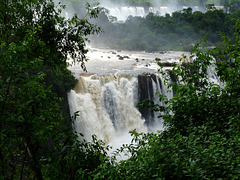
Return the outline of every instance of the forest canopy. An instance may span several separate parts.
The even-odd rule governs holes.
[[[240,6],[237,8],[226,7],[226,9],[217,9],[211,4],[206,6],[206,12],[194,11],[191,7],[162,16],[151,12],[145,17],[137,17],[129,16],[125,22],[119,22],[117,21],[111,22],[107,16],[105,12],[100,13],[98,24],[101,25],[104,31],[101,35],[96,38],[93,38],[94,42],[92,45],[100,46],[117,49],[137,50],[154,51],[175,50],[190,51],[195,43],[200,42],[206,46],[215,46],[221,42],[221,38],[220,34],[224,34],[230,37],[233,37],[234,29],[234,23],[231,19],[240,17]],[[207,44],[202,40],[203,37],[207,40]]]
[[[75,16],[68,19],[61,16],[64,6],[55,3],[51,0],[2,0],[0,4],[0,179],[147,179],[238,179],[240,172],[240,140],[239,136],[240,122],[240,93],[240,72],[240,29],[239,10],[229,14],[219,10],[212,9],[204,14],[200,12],[194,14],[190,8],[165,17],[160,17],[150,14],[145,18],[129,18],[125,24],[110,24],[112,28],[122,28],[133,25],[131,21],[137,22],[149,32],[148,26],[152,28],[156,34],[166,31],[160,27],[158,23],[165,23],[165,27],[169,25],[171,36],[175,37],[176,28],[174,23],[183,23],[185,28],[179,32],[189,31],[212,32],[214,37],[215,31],[222,32],[221,18],[226,19],[223,40],[220,47],[204,51],[198,44],[193,48],[191,56],[193,62],[175,66],[172,72],[178,81],[169,85],[176,93],[171,100],[159,95],[168,107],[146,101],[138,106],[148,107],[155,111],[163,111],[162,117],[166,128],[163,132],[142,134],[132,131],[133,143],[122,147],[111,157],[108,154],[109,147],[93,135],[93,142],[79,141],[76,134],[72,128],[72,120],[69,116],[66,105],[66,93],[75,86],[75,79],[68,70],[67,57],[71,56],[77,62],[81,62],[83,70],[87,51],[85,43],[88,35],[101,32],[101,28],[90,23],[89,19],[106,14],[99,14],[100,8],[91,8],[88,3],[86,7],[88,18]],[[207,80],[208,68],[211,64],[215,66],[216,72],[223,85],[222,87]],[[117,161],[117,156],[123,152],[131,155],[128,160]],[[193,17],[199,17],[202,21],[198,24],[193,24]],[[206,30],[201,24],[203,20],[210,23]],[[215,25],[212,16],[219,20]],[[161,60],[157,59],[160,66]]]
[[[72,121],[69,114],[67,99],[67,92],[75,86],[76,80],[68,69],[67,57],[72,57],[75,62],[81,63],[83,69],[85,69],[84,63],[86,60],[85,54],[88,52],[85,46],[87,35],[100,32],[100,28],[90,23],[85,18],[81,19],[77,16],[67,19],[61,16],[62,9],[65,7],[60,4],[56,5],[52,0],[39,0],[35,1],[21,0],[4,0],[0,2],[0,179],[44,179],[48,178],[53,179],[60,176],[60,179],[69,179],[72,175],[67,171],[70,171],[70,162],[74,155],[83,156],[82,161],[87,154],[82,150],[87,143],[78,144],[71,125]],[[98,13],[96,7],[93,11],[88,5],[87,8],[89,17],[96,17]],[[88,154],[94,159],[95,155],[88,151]],[[84,163],[85,167],[89,165]]]
[[[221,38],[220,34],[222,33],[230,37],[233,37],[234,27],[233,18],[240,18],[240,2],[238,1],[223,0],[215,1],[178,1],[178,3],[174,1],[174,6],[179,6],[181,10],[174,11],[168,14],[161,14],[161,12],[152,12],[147,8],[151,6],[155,7],[164,6],[164,4],[160,4],[165,2],[170,9],[173,4],[168,1],[148,1],[143,2],[153,3],[146,6],[141,4],[143,1],[126,1],[126,6],[143,6],[145,10],[146,16],[129,16],[124,22],[118,21],[117,17],[114,17],[110,15],[108,10],[103,7],[106,6],[120,7],[125,5],[113,0],[112,1],[97,1],[93,0],[88,2],[95,5],[100,2],[99,6],[103,5],[98,19],[90,22],[101,26],[104,32],[99,35],[95,38],[94,36],[90,38],[94,43],[90,44],[93,46],[117,49],[148,51],[151,52],[156,51],[175,50],[190,51],[195,43],[199,42],[206,46],[212,47],[217,45],[221,42]],[[68,5],[72,6],[73,10],[80,15],[82,14],[83,1],[79,2],[78,0],[71,1],[67,1]],[[196,9],[199,3],[203,5]],[[202,40],[203,38],[207,40],[207,44]]]

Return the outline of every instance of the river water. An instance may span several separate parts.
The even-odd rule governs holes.
[[[114,73],[123,74],[134,74],[149,73],[153,73],[158,71],[159,67],[156,63],[155,58],[159,58],[163,60],[161,62],[175,63],[174,62],[178,63],[183,54],[188,56],[189,54],[188,52],[178,51],[166,51],[151,53],[143,51],[125,51],[106,49],[101,49],[89,48],[89,52],[86,54],[89,60],[86,64],[87,69],[87,73],[83,71],[80,64],[77,64],[69,68],[73,73],[76,78],[78,78],[82,75],[88,75],[95,74],[100,76],[103,75],[116,74]],[[172,69],[170,68],[164,68],[167,69]]]

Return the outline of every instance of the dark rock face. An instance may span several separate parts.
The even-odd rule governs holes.
[[[118,60],[124,60],[124,57],[120,56],[122,55],[118,55],[116,56],[120,59]]]
[[[154,94],[153,90],[153,86],[152,82],[153,80],[151,76],[152,75],[138,75],[138,87],[139,92],[138,96],[139,98],[139,102],[140,102],[146,99],[153,100]],[[147,108],[141,108],[139,110],[145,120],[147,125],[151,125],[154,119],[154,113],[152,112]]]

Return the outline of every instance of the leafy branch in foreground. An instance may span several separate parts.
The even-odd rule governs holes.
[[[87,51],[85,46],[86,36],[93,33],[98,33],[100,29],[90,23],[85,19],[81,19],[75,16],[70,19],[66,19],[60,16],[63,6],[56,7],[52,0],[38,0],[34,1],[22,0],[4,0],[0,2],[0,95],[0,179],[68,179],[77,178],[79,169],[94,169],[99,163],[101,158],[105,154],[97,147],[102,146],[101,142],[95,140],[93,144],[78,142],[71,126],[71,122],[70,118],[63,118],[63,113],[68,114],[62,106],[61,102],[64,98],[66,104],[66,94],[75,84],[74,78],[67,68],[67,59],[68,55],[72,56],[76,62],[80,62],[84,69],[85,55]],[[90,16],[96,17],[97,13],[96,9],[91,11]]]
[[[175,93],[172,99],[164,101],[168,104],[162,109],[157,106],[155,110],[165,110],[163,116],[166,129],[162,132],[145,134],[141,133],[132,132],[133,138],[133,143],[129,145],[125,145],[114,154],[114,158],[123,153],[132,154],[129,159],[117,162],[113,160],[102,164],[92,174],[94,179],[190,179],[239,179],[240,167],[240,140],[239,136],[240,120],[240,116],[239,112],[240,106],[240,96],[239,91],[240,83],[239,79],[240,59],[239,42],[240,44],[240,21],[236,20],[236,31],[234,40],[224,37],[224,46],[210,50],[205,51],[197,45],[192,51],[192,61],[175,67],[172,72],[175,76],[178,82],[174,84],[169,84]],[[221,87],[212,81],[209,70],[214,66],[218,76],[225,85]],[[152,104],[148,104],[150,108]]]

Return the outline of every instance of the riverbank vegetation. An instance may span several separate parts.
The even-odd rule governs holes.
[[[175,93],[172,99],[167,99],[160,94],[159,97],[168,106],[163,106],[146,101],[138,105],[141,107],[147,107],[155,111],[163,112],[162,116],[165,126],[165,130],[161,132],[144,134],[140,133],[132,132],[133,137],[132,144],[121,147],[109,161],[110,162],[101,164],[91,175],[96,179],[108,178],[123,179],[238,179],[240,171],[240,140],[239,136],[240,120],[240,98],[239,94],[240,82],[239,78],[240,62],[240,53],[239,49],[240,41],[240,20],[235,20],[236,26],[233,40],[223,35],[222,47],[209,50],[203,52],[200,46],[196,45],[191,52],[193,60],[192,63],[185,63],[181,66],[175,66],[172,72],[178,82],[169,84]],[[208,79],[209,75],[209,66],[214,67],[221,83],[216,84]],[[116,157],[122,153],[129,154],[129,159],[116,162]],[[158,59],[160,67],[162,60]],[[160,70],[160,73],[165,73]]]
[[[238,16],[232,21],[231,36],[223,36],[223,42],[219,42],[221,46],[204,52],[197,44],[192,51],[192,63],[174,67],[173,74],[179,82],[175,84],[169,84],[176,94],[170,100],[160,95],[159,98],[169,106],[161,106],[147,101],[139,106],[146,106],[156,111],[164,111],[163,117],[166,129],[162,132],[143,134],[139,134],[133,131],[133,144],[122,146],[112,157],[107,156],[108,147],[94,136],[92,142],[78,141],[77,136],[72,128],[72,122],[65,110],[66,106],[66,93],[75,86],[75,79],[67,69],[67,58],[69,54],[76,61],[81,63],[83,70],[87,50],[85,46],[86,36],[90,34],[100,32],[99,28],[89,23],[88,19],[80,19],[76,16],[68,20],[61,16],[61,7],[54,4],[52,0],[25,1],[11,0],[0,1],[0,114],[0,179],[139,179],[238,179],[240,172],[240,140],[239,136],[240,116],[239,112],[240,106],[240,79],[239,75],[240,63],[240,21]],[[214,65],[218,76],[222,83],[222,87],[207,80],[208,69],[209,65]],[[88,12],[91,17],[96,17],[99,10],[98,8],[91,9],[87,6]],[[130,155],[129,159],[120,161],[115,160],[122,152]],[[210,13],[220,12],[212,9]],[[234,17],[232,12],[227,18]],[[60,102],[65,99],[65,103]]]
[[[104,31],[101,35],[93,39],[93,45],[109,47],[109,48],[148,51],[179,50],[190,51],[195,43],[200,42],[206,46],[215,46],[222,41],[220,35],[222,33],[232,37],[234,30],[234,24],[232,21],[233,18],[240,18],[240,9],[236,10],[230,13],[225,11],[222,9],[217,9],[212,5],[207,5],[207,12],[193,11],[192,8],[188,8],[168,14],[161,16],[150,12],[146,17],[135,17],[129,16],[127,20],[122,23],[116,22],[114,23],[108,22],[108,18],[104,17],[104,13],[100,16],[102,27]],[[204,44],[203,37],[207,40],[208,44]]]
[[[210,47],[216,46],[221,40],[220,34],[222,33],[232,37],[234,30],[234,24],[231,19],[240,17],[240,2],[235,0],[223,0],[215,1],[199,0],[188,1],[180,0],[175,3],[173,7],[169,0],[156,2],[157,1],[142,1],[130,0],[122,2],[116,0],[108,1],[99,1],[93,0],[89,3],[94,4],[99,3],[104,6],[108,6],[116,9],[122,6],[131,6],[137,8],[137,6],[145,7],[146,17],[136,17],[130,16],[123,22],[117,20],[117,17],[110,16],[109,11],[103,7],[98,19],[90,22],[100,25],[104,32],[97,36],[90,38],[94,43],[90,44],[93,46],[112,49],[133,50],[153,52],[158,51],[172,50],[189,51],[193,48],[194,44],[200,42],[202,45]],[[65,0],[77,14],[82,15],[84,1],[75,0],[71,1]],[[165,8],[169,8],[169,14],[162,14],[159,6],[165,6]],[[149,6],[158,9],[158,12],[154,12],[149,11]],[[172,12],[171,9],[175,9],[178,7],[182,10]],[[203,36],[207,41],[206,45],[202,39]],[[121,13],[125,13],[120,10],[118,9]],[[139,11],[136,8],[135,11]]]

